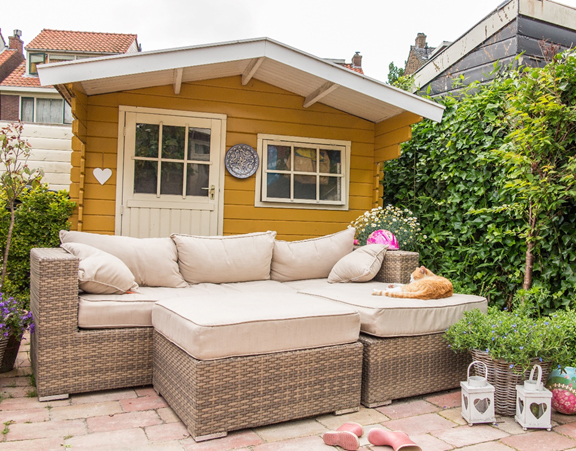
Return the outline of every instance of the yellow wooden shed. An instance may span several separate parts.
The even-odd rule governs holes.
[[[355,217],[381,203],[381,164],[400,155],[400,144],[411,138],[410,126],[425,117],[440,122],[444,107],[271,39],[264,38],[43,65],[38,68],[42,85],[54,85],[72,106],[74,132],[70,196],[79,205],[72,219],[72,230],[143,237],[168,236],[171,232],[201,235],[226,235],[268,230],[276,230],[280,239],[294,240],[324,235],[344,229]]]

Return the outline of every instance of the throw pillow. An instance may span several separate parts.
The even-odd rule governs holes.
[[[376,275],[380,269],[388,246],[380,244],[372,244],[363,246],[340,259],[333,267],[328,277],[328,283],[355,282],[366,282],[372,280]]]

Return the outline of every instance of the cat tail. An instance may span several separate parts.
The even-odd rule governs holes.
[[[425,291],[403,292],[385,291],[383,294],[384,296],[396,298],[402,298],[423,299],[427,299]]]
[[[382,290],[373,289],[372,294],[372,295],[377,296],[382,296],[384,295],[384,291]]]

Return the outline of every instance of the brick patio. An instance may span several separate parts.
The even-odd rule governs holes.
[[[0,389],[3,397],[0,403],[0,422],[4,424],[0,446],[0,450],[51,450],[74,449],[126,450],[277,451],[325,451],[336,448],[325,446],[321,437],[324,432],[335,428],[347,421],[355,421],[365,426],[365,433],[360,442],[362,451],[384,451],[392,448],[369,445],[366,432],[374,427],[405,431],[425,451],[439,451],[460,449],[471,451],[501,451],[510,450],[529,451],[576,450],[576,416],[553,415],[553,432],[534,430],[526,433],[509,417],[499,417],[497,425],[476,425],[470,428],[460,416],[460,399],[459,390],[423,397],[409,399],[376,409],[362,408],[359,412],[343,416],[328,415],[232,433],[222,439],[199,443],[194,442],[179,419],[151,387],[115,390],[72,396],[69,400],[40,403],[34,395],[30,382],[29,342],[25,341],[21,347],[15,369],[0,376]]]

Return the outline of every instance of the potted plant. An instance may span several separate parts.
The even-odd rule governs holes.
[[[0,374],[9,371],[13,368],[23,335],[28,329],[33,333],[34,326],[31,312],[25,310],[19,302],[15,298],[11,297],[5,298],[3,293],[0,294]]]
[[[545,380],[552,366],[564,367],[572,361],[576,319],[576,312],[569,310],[556,312],[548,316],[532,316],[533,310],[524,307],[520,307],[512,311],[489,307],[486,315],[477,309],[465,313],[462,319],[446,330],[445,337],[454,352],[470,351],[473,359],[484,362],[488,367],[488,381],[495,386],[495,409],[497,413],[505,415],[515,415],[515,386],[528,378],[531,367],[537,362],[543,369],[543,379]]]

